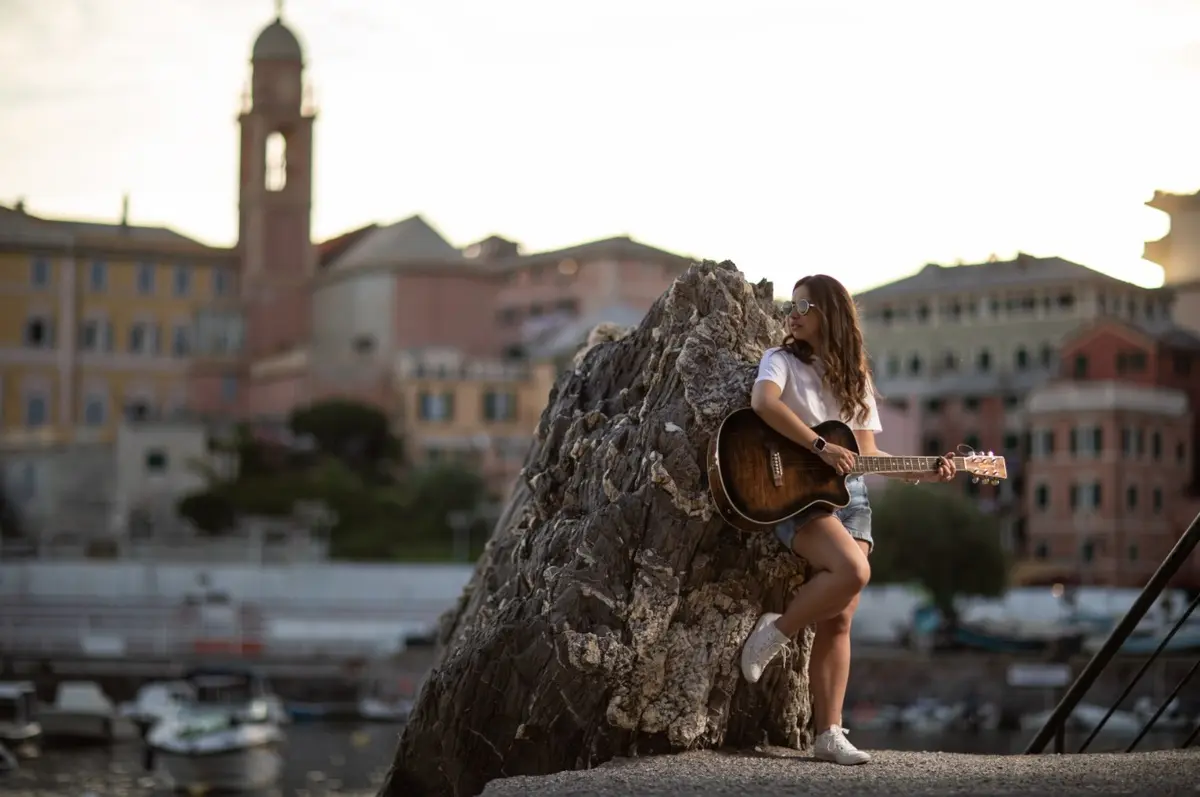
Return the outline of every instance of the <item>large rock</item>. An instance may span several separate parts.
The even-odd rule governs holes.
[[[767,743],[801,748],[809,744],[808,635],[753,687],[740,678],[739,649],[761,611],[782,609],[804,570],[769,533],[740,534],[718,518],[707,490],[706,447],[722,417],[747,403],[758,358],[783,335],[769,283],[749,284],[731,263],[694,265],[657,301],[639,327],[622,336],[610,330],[592,340],[573,373],[561,377],[549,396],[524,472],[458,605],[444,617],[440,652],[398,745],[393,768],[380,794],[389,797],[464,797],[477,794],[493,778],[590,767],[619,756]]]

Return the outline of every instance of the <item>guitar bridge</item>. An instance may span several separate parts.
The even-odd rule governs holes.
[[[780,451],[777,446],[769,446],[769,465],[773,483],[776,488],[781,488],[783,485],[783,474],[782,459]]]

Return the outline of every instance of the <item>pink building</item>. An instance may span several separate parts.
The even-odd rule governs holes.
[[[306,99],[303,53],[297,38],[278,18],[264,29],[253,46],[251,87],[242,114],[239,188],[241,293],[237,301],[205,310],[196,321],[196,358],[190,369],[190,402],[195,411],[258,417],[283,415],[296,405],[331,396],[351,396],[390,407],[397,390],[397,355],[433,349],[452,349],[473,358],[519,357],[545,339],[581,323],[638,319],[692,260],[620,236],[547,252],[523,253],[518,243],[496,236],[459,249],[419,215],[386,225],[371,224],[314,246],[311,236],[314,110]]]

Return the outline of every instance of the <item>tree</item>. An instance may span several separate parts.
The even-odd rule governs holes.
[[[319,402],[293,411],[289,421],[290,430],[298,437],[311,437],[320,453],[336,457],[357,473],[372,479],[386,478],[385,466],[400,462],[403,454],[400,440],[391,433],[390,424],[386,414],[378,408],[364,403],[339,399]]]
[[[747,403],[758,356],[784,336],[769,282],[749,285],[732,264],[692,265],[651,308],[640,326],[622,339],[597,343],[555,384],[524,467],[523,476],[507,501],[469,584],[441,624],[437,656],[401,737],[382,797],[469,797],[501,775],[534,775],[598,765],[614,757],[726,746],[746,749],[765,743],[805,749],[811,742],[807,660],[811,637],[805,634],[752,686],[741,677],[738,652],[762,611],[780,611],[803,578],[804,566],[767,531],[743,535],[725,525],[706,491],[707,443],[725,415]]]
[[[227,531],[233,527],[236,521],[236,509],[230,500],[219,492],[207,489],[183,497],[178,503],[177,509],[180,515],[191,523],[199,530],[210,535],[216,535]]]
[[[999,525],[995,516],[983,513],[973,501],[945,485],[916,486],[893,482],[873,500],[872,524],[876,547],[872,555],[873,581],[881,583],[916,582],[927,591],[933,604],[950,623],[957,620],[955,599],[960,596],[997,597],[1006,589],[1009,564],[1000,539]]]

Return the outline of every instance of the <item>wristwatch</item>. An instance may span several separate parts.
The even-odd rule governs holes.
[[[812,443],[812,449],[817,452],[823,451],[827,447],[827,442],[823,438],[818,436]]]

